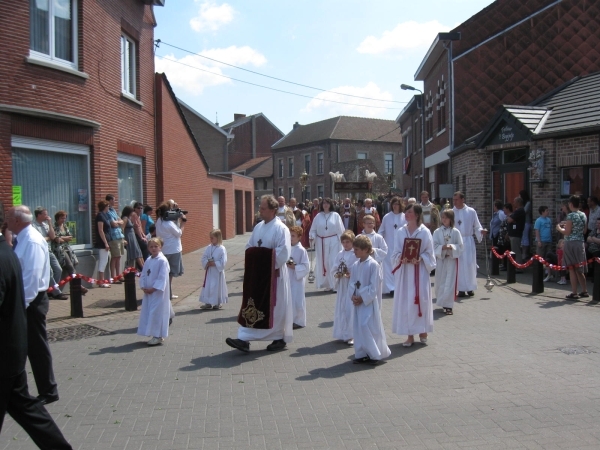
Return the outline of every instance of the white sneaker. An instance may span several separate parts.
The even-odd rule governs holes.
[[[171,297],[171,299],[176,299],[180,297],[177,295],[172,294]]]
[[[552,279],[552,275],[548,274],[543,280],[543,282],[547,282],[551,280]]]
[[[153,338],[148,341],[147,345],[152,346],[160,345],[164,342],[164,338],[153,337]]]
[[[567,283],[567,281],[565,280],[560,279],[562,280],[557,281],[557,284],[562,285],[566,285]]]
[[[204,310],[208,310],[213,308],[213,306],[209,304],[205,304],[201,306],[200,309]]]

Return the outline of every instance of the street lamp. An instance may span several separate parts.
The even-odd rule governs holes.
[[[305,194],[306,188],[308,181],[309,176],[306,172],[306,170],[304,170],[299,179],[302,190],[302,200],[304,203],[305,199]]]
[[[422,171],[423,189],[425,186],[425,151],[424,128],[425,123],[424,112],[424,103],[425,99],[422,91],[412,86],[405,84],[401,84],[400,88],[403,90],[416,91],[420,92],[421,96],[420,108],[421,114],[421,140],[422,162]]]

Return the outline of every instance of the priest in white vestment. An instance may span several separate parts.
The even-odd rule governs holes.
[[[392,273],[393,267],[392,256],[397,233],[406,223],[405,217],[403,211],[403,207],[399,197],[393,197],[390,202],[390,206],[392,211],[385,215],[378,232],[384,239],[387,245],[388,249],[386,257],[383,261],[383,267],[382,265],[384,279],[383,284],[383,294],[387,294],[394,291],[394,276]]]
[[[435,288],[436,294],[436,304],[444,309],[445,315],[452,315],[455,300],[457,292],[458,273],[458,259],[463,250],[463,244],[462,237],[459,230],[454,227],[454,212],[451,210],[446,210],[441,213],[442,226],[434,231],[433,237],[436,260]]]
[[[345,229],[342,221],[340,215],[333,210],[331,198],[324,198],[321,204],[321,211],[314,217],[309,234],[311,245],[314,245],[316,256],[316,266],[315,270],[316,280],[316,288],[319,289],[333,290],[335,282],[334,276],[330,269],[336,256],[341,249],[340,237],[344,233]]]
[[[160,345],[168,335],[169,323],[171,316],[172,308],[170,299],[169,280],[170,267],[166,257],[161,253],[162,242],[162,238],[152,238],[148,244],[148,249],[151,255],[145,262],[139,282],[140,287],[144,293],[137,334],[144,336],[152,336],[147,345]]]
[[[229,346],[245,352],[249,352],[250,346],[249,341],[265,341],[272,340],[273,342],[266,347],[270,351],[280,350],[286,347],[286,344],[293,341],[293,310],[288,271],[285,266],[291,254],[291,245],[289,228],[275,216],[278,208],[278,201],[271,195],[264,195],[261,199],[259,212],[263,221],[256,225],[248,242],[245,249],[257,246],[261,247],[275,249],[275,267],[278,273],[276,293],[277,299],[273,312],[273,327],[269,329],[258,329],[240,326],[237,339],[227,338],[226,342]]]
[[[432,236],[429,230],[422,222],[422,210],[420,205],[412,204],[407,206],[405,213],[407,224],[397,233],[393,255],[393,260],[396,266],[402,261],[401,266],[395,271],[395,278],[394,301],[392,323],[392,333],[409,336],[402,346],[409,347],[414,343],[414,335],[418,333],[421,343],[426,344],[428,333],[433,331],[433,315],[430,273],[436,266]],[[409,261],[403,261],[407,257],[403,253],[405,239],[421,239],[418,261],[416,264]]]
[[[463,241],[464,250],[458,259],[459,263],[458,268],[460,275],[457,288],[459,297],[474,296],[474,292],[477,288],[477,272],[476,247],[473,235],[477,238],[478,242],[481,242],[483,237],[487,234],[487,230],[483,229],[478,218],[476,211],[464,203],[464,194],[458,190],[453,197],[455,220],[455,227],[460,231]]]

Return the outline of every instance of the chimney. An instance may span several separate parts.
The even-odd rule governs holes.
[[[245,116],[247,115],[243,114],[234,113],[234,121],[236,121],[240,119],[247,117]]]
[[[296,121],[293,125],[293,130],[294,130],[299,127],[302,126],[297,122]]]

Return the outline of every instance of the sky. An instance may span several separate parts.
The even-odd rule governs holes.
[[[178,97],[208,119],[222,126],[233,121],[234,112],[248,115],[262,112],[286,135],[296,122],[306,124],[341,115],[377,118],[394,120],[414,93],[400,90],[400,84],[408,84],[422,90],[422,82],[414,82],[414,75],[437,33],[450,30],[490,4],[493,0],[304,0],[300,2],[284,0],[260,0],[248,1],[166,0],[165,7],[154,7],[157,24],[154,38],[162,40],[156,51],[156,71],[165,73]]]

